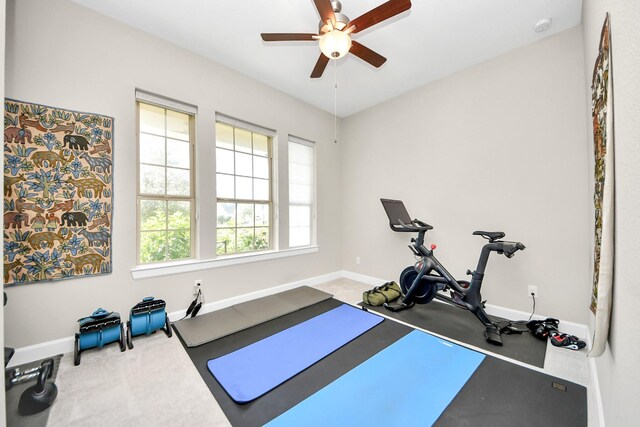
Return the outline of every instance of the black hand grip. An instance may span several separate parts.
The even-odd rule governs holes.
[[[527,247],[520,242],[516,242],[509,247],[505,247],[504,252],[505,256],[509,258],[513,257],[514,254],[519,250],[523,250]]]
[[[433,228],[432,226],[417,219],[414,219],[413,222],[421,227],[425,228],[428,230],[434,229]]]

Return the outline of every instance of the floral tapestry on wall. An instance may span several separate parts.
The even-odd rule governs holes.
[[[111,240],[112,202],[113,192],[112,177],[113,118],[97,114],[79,112],[14,100],[6,98],[4,116],[4,285],[14,285],[92,275],[109,274],[112,270]]]
[[[608,335],[612,298],[614,255],[614,184],[613,89],[612,82],[610,20],[607,13],[603,26],[599,46],[592,77],[592,112],[594,147],[594,209],[595,215],[594,238],[594,263],[592,293],[590,308],[596,317],[592,350],[590,356],[599,356],[605,349]]]

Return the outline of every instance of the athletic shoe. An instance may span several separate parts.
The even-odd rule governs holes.
[[[559,320],[554,318],[548,318],[544,320],[534,320],[527,322],[526,326],[530,330],[533,335],[542,340],[546,340],[550,333],[557,333],[558,331]]]
[[[575,336],[568,334],[564,333],[552,332],[550,335],[550,339],[553,346],[567,348],[573,350],[578,350],[586,347],[586,343]]]

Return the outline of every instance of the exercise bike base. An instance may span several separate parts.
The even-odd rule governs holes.
[[[394,304],[384,303],[383,306],[386,309],[393,312],[399,312],[410,308],[414,306],[415,302],[410,302],[409,304],[402,302],[398,304]]]
[[[498,346],[502,346],[503,345],[499,328],[495,326],[487,326],[484,335],[487,342],[494,345]]]

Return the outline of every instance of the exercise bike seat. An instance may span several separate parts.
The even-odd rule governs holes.
[[[471,234],[481,236],[488,240],[492,243],[497,240],[502,238],[506,236],[504,232],[495,232],[479,231],[475,231]]]

